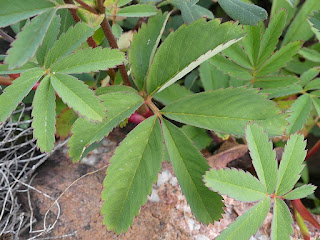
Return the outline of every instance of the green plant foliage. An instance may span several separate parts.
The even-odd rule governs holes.
[[[117,13],[116,16],[123,17],[145,17],[152,16],[157,14],[157,10],[155,6],[144,4],[135,4],[137,5],[133,5],[121,8]]]
[[[272,226],[271,233],[271,239],[290,239],[290,235],[293,233],[292,226],[292,218],[289,210],[283,199],[293,199],[307,196],[314,192],[315,187],[311,185],[306,185],[291,191],[298,180],[303,167],[302,163],[306,156],[305,151],[306,144],[303,140],[303,135],[296,134],[291,136],[286,145],[279,168],[278,169],[275,153],[272,149],[272,145],[262,127],[255,123],[249,123],[246,129],[246,138],[251,156],[253,161],[253,165],[258,176],[259,180],[250,174],[234,169],[212,169],[204,176],[204,183],[214,191],[222,193],[241,201],[261,201],[242,215],[215,239],[249,239],[258,229],[262,224],[271,206],[271,198],[274,199]]]
[[[150,18],[147,24],[143,24],[138,32],[139,33],[134,34],[129,53],[129,62],[132,67],[132,73],[134,77],[134,81],[136,85],[139,89],[144,90],[145,86],[146,78],[148,70],[160,41],[165,26],[169,17],[168,13],[161,14],[160,12],[155,16]]]
[[[271,238],[275,240],[281,239],[285,240],[289,240],[290,236],[293,232],[292,223],[292,218],[289,210],[287,206],[284,202],[284,201],[278,198],[276,198],[274,204],[272,225]]]
[[[220,218],[221,216],[223,204],[219,195],[206,188],[202,181],[202,175],[209,170],[209,166],[206,161],[206,160],[193,144],[191,140],[178,128],[168,121],[163,119],[162,122],[162,129],[165,142],[172,165],[182,190],[182,191],[191,207],[193,213],[197,218],[200,221],[207,224]]]
[[[161,163],[163,159],[163,147],[161,130],[159,120],[155,117],[150,117],[134,129],[119,146],[111,160],[111,165],[108,167],[106,179],[104,181],[104,188],[101,199],[105,202],[102,208],[101,212],[105,217],[103,222],[107,225],[108,229],[113,230],[118,233],[127,230],[132,223],[134,216],[138,215],[141,205],[145,204],[147,199],[147,195],[151,193],[152,183],[156,181],[157,175],[161,168]]]
[[[279,167],[278,179],[277,184],[276,193],[280,196],[285,194],[289,192],[293,187],[300,177],[299,173],[300,174],[304,166],[302,163],[305,159],[306,153],[304,150],[306,146],[306,142],[303,141],[303,136],[296,134],[291,136],[286,145]]]
[[[69,108],[65,108],[57,117],[56,122],[56,135],[61,138],[64,139],[68,137],[70,131],[73,124],[77,119],[78,118],[76,114],[73,110]]]
[[[213,20],[207,23],[203,18],[187,26],[183,25],[175,32],[169,35],[164,42],[159,48],[150,67],[147,82],[147,89],[149,94],[151,95],[157,91],[160,91],[172,84],[184,76],[198,66],[203,62],[229,46],[240,40],[243,35],[241,28],[236,24],[229,22],[222,24],[220,24],[219,20]]]
[[[266,96],[259,94],[257,90],[253,89],[239,88],[229,88],[227,89],[221,89],[214,91],[201,93],[188,96],[174,102],[164,108],[161,112],[167,117],[177,121],[203,128],[224,133],[229,133],[237,135],[244,135],[244,130],[245,126],[248,121],[255,121],[266,127],[269,134],[274,135],[282,135],[287,124],[283,115],[278,115],[282,112],[276,107],[274,103],[266,99]],[[246,108],[239,107],[241,106],[246,106]]]
[[[12,69],[21,66],[26,63],[28,59],[32,57],[36,52],[38,48],[41,44],[50,25],[54,18],[56,10],[52,9],[45,12],[32,19],[32,21],[25,26],[22,31],[17,35],[17,39],[13,42],[12,47],[8,52],[8,55],[5,60],[5,63],[9,64],[9,68]],[[21,51],[22,48],[25,51]]]
[[[311,29],[315,34],[319,41],[320,41],[320,11],[318,11],[313,14],[313,15],[309,17],[309,22],[311,26]]]
[[[290,7],[295,7],[297,5],[298,1],[299,0],[285,0],[292,6]]]
[[[267,19],[268,15],[266,11],[266,10],[253,4],[247,3],[240,0],[218,0],[218,2],[223,9],[229,16],[235,20],[239,20],[241,24],[248,25],[257,25],[259,21],[262,21]]]
[[[157,92],[154,96],[154,99],[166,105],[170,104],[170,103],[188,95],[192,95],[193,93],[184,86],[179,85],[181,84],[175,83],[166,88],[161,92]]]
[[[105,93],[99,96],[107,110],[107,118],[101,123],[94,124],[89,122],[88,120],[79,118],[75,123],[72,129],[73,134],[68,144],[70,148],[69,152],[69,156],[75,161],[79,160],[83,151],[84,151],[85,147],[97,141],[99,141],[105,136],[109,134],[109,132],[121,122],[130,116],[143,103],[143,99],[135,92],[128,92],[130,88],[126,87],[121,91],[117,86],[105,88],[107,89],[111,89],[110,93]]]
[[[201,150],[205,148],[212,142],[212,138],[208,136],[206,130],[189,125],[184,125],[181,129],[194,143],[196,147],[200,150]]]
[[[304,57],[304,58],[309,60],[313,62],[320,62],[320,53],[318,51],[308,48],[302,48],[299,52],[300,55]]]
[[[0,3],[1,7],[0,12],[0,27],[4,27],[18,22],[20,21],[41,13],[49,9],[51,9],[55,7],[54,3],[48,0],[40,0],[42,1],[34,0],[18,0],[14,1],[14,5],[11,0],[1,0]]]
[[[0,95],[0,106],[1,104],[0,113],[0,121],[2,122],[6,120],[10,115],[12,112],[29,92],[36,83],[40,78],[44,72],[44,70],[40,68],[33,68],[22,73],[20,77],[15,80],[12,85],[11,85],[6,88],[4,93]]]
[[[209,62],[211,61],[205,61],[205,62],[201,64],[199,68],[200,76],[205,91],[216,90],[220,88],[224,88],[228,86],[228,83],[229,77],[221,71],[217,69],[214,65]]]
[[[82,116],[94,121],[102,121],[105,116],[105,109],[101,103],[100,103],[99,99],[95,97],[93,91],[89,90],[87,86],[76,78],[68,75],[57,73],[51,76],[51,83],[54,89],[62,100],[70,107],[72,108]]]
[[[55,121],[56,123],[55,115],[56,111],[55,110],[56,108],[55,97],[56,99],[55,92],[50,82],[50,77],[46,76],[41,82],[35,94],[33,102],[33,109],[32,113],[33,119],[32,126],[34,129],[34,133],[33,131],[34,138],[38,139],[37,145],[38,145],[41,151],[46,152],[50,152],[54,145],[55,140],[54,136],[55,132]]]

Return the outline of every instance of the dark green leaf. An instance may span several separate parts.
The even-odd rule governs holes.
[[[210,63],[210,59],[201,64],[199,68],[200,76],[205,91],[216,90],[220,88],[225,88],[228,86],[229,76],[225,74],[221,71],[217,69],[214,65]]]
[[[179,85],[178,83],[174,83],[167,88],[162,91],[155,94],[154,97],[157,101],[159,101],[165,105],[167,105],[174,101],[175,101],[183,97],[193,94],[192,92],[183,86]]]
[[[184,125],[181,129],[194,143],[196,147],[200,150],[204,149],[205,148],[212,142],[212,138],[207,134],[206,130],[189,125]]]
[[[274,76],[262,77],[255,79],[254,86],[254,87],[261,88],[276,88],[285,87],[299,83],[299,78],[298,78],[294,75],[290,76],[290,75],[285,76],[273,75]]]

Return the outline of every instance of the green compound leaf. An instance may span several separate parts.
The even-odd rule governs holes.
[[[15,69],[9,70],[9,65],[7,64],[0,64],[0,75],[12,74],[21,73],[26,71],[30,69],[39,67],[39,65],[33,62],[28,62],[21,67],[17,69]]]
[[[318,67],[314,67],[316,68],[312,68],[302,74],[300,77],[301,80],[300,85],[303,87],[307,84],[313,79],[320,73],[320,68]]]
[[[29,93],[32,88],[44,73],[44,70],[40,68],[33,68],[22,73],[20,77],[14,80],[12,85],[8,86],[5,90],[0,96],[0,122],[4,122],[10,115],[27,94]]]
[[[56,100],[55,92],[50,82],[50,77],[46,76],[40,83],[35,94],[32,105],[33,105],[33,109],[32,114],[33,118],[32,127],[34,128],[33,135],[36,140],[37,138],[37,145],[42,152],[50,152],[54,146],[55,138],[55,126],[56,118],[55,120],[56,112],[56,105],[55,98]]]
[[[181,129],[192,141],[199,150],[201,150],[205,148],[212,142],[212,138],[207,134],[206,130],[192,126],[188,125],[184,125]]]
[[[294,186],[300,177],[299,175],[304,167],[302,164],[305,158],[306,154],[305,148],[307,143],[304,140],[303,135],[293,134],[290,138],[287,143],[285,147],[281,162],[280,163],[278,174],[278,178],[276,192],[277,196],[281,196],[289,192]]]
[[[268,15],[265,9],[264,9],[253,4],[251,4],[244,2],[240,0],[218,0],[218,2],[223,10],[232,18],[235,20],[239,20],[241,24],[248,25],[257,25],[259,21],[262,21],[267,19]]]
[[[111,164],[107,170],[107,175],[104,181],[104,189],[101,197],[104,202],[101,212],[105,217],[103,221],[109,230],[113,230],[117,233],[125,232],[132,224],[134,216],[138,215],[141,205],[145,204],[147,197],[151,192],[152,188],[152,184],[156,181],[158,172],[161,170],[161,163],[163,160],[163,140],[159,120],[154,116],[145,120],[129,133],[125,139],[116,150],[114,156],[110,159]]]
[[[308,20],[308,16],[312,14],[312,12],[320,9],[320,1],[318,0],[307,0],[307,2],[306,0],[290,25],[283,40],[282,45],[288,44],[288,43],[296,40],[300,40],[305,41],[312,37],[313,33],[310,27]]]
[[[305,91],[314,90],[319,90],[320,88],[320,78],[317,78],[313,80],[307,84],[306,85],[304,88]]]
[[[309,22],[311,26],[311,29],[315,34],[319,41],[320,41],[320,11],[315,12],[312,16],[309,16]]]
[[[298,53],[298,51],[301,47],[302,43],[299,41],[295,41],[297,42],[292,42],[287,45],[283,47],[272,55],[258,70],[256,75],[257,77],[261,76],[265,76],[276,71],[281,68],[285,66],[291,60],[294,55]]]
[[[59,15],[55,15],[46,33],[42,43],[40,47],[38,49],[36,55],[37,60],[40,65],[43,66],[46,56],[48,53],[48,52],[56,40],[60,30],[61,20],[60,16]]]
[[[269,194],[273,194],[277,183],[277,164],[275,151],[273,151],[273,147],[272,142],[268,140],[268,136],[262,127],[257,124],[248,124],[246,130],[245,129],[246,138],[252,161],[254,167],[256,172],[259,179],[266,187]]]
[[[248,121],[255,121],[265,127],[270,135],[282,135],[287,124],[283,115],[279,115],[282,111],[277,108],[274,102],[267,100],[265,95],[259,94],[257,89],[247,89],[243,87],[232,89],[233,88],[222,89],[190,95],[176,101],[170,104],[161,111],[167,117],[180,122],[191,125],[224,133],[239,135],[244,135],[244,129]]]
[[[313,62],[320,62],[320,53],[316,50],[308,48],[302,48],[301,50],[300,48],[299,54],[303,56],[304,58]]]
[[[220,88],[225,88],[228,86],[229,76],[215,67],[211,62],[210,64],[210,60],[208,60],[201,64],[199,68],[200,78],[203,85],[205,91],[216,90]],[[234,46],[236,45],[231,45]]]
[[[295,76],[285,75],[282,76],[278,75],[271,75],[273,76],[262,77],[255,79],[254,86],[254,87],[259,88],[264,88],[262,89],[269,88],[276,88],[285,87],[299,83],[299,78]]]
[[[293,94],[300,93],[303,91],[302,87],[299,85],[288,85],[290,86],[276,88],[272,88],[261,90],[261,94],[262,93],[268,94],[268,98],[270,99],[279,97],[288,96]]]
[[[70,27],[67,32],[62,34],[58,40],[54,43],[52,47],[49,51],[47,57],[46,55],[45,64],[46,68],[48,68],[59,59],[71,53],[83,43],[89,37],[94,34],[94,28],[93,28],[86,24],[81,22],[78,22],[74,27]]]
[[[304,198],[313,193],[317,187],[310,184],[306,185],[304,185],[293,190],[283,196],[284,198],[289,200],[300,199]]]
[[[259,54],[257,62],[257,67],[259,67],[271,56],[277,45],[279,40],[279,38],[282,34],[286,21],[286,15],[287,15],[285,10],[282,9],[278,12],[272,17],[267,29],[266,30],[263,36],[260,47]]]
[[[123,17],[145,17],[152,16],[157,14],[157,9],[155,6],[144,4],[137,4],[133,5],[121,8],[117,13],[116,16]]]
[[[244,26],[244,29],[246,33],[246,37],[243,40],[243,45],[246,52],[247,53],[250,60],[252,66],[256,66],[257,59],[259,55],[260,44],[262,36],[261,35],[261,25],[257,25],[259,26]]]
[[[252,68],[252,66],[250,60],[247,55],[247,54],[242,47],[238,44],[233,44],[233,45],[223,51],[222,53],[228,57],[231,60],[237,64],[251,70]]]
[[[320,99],[315,97],[311,99],[313,100],[312,101],[315,108],[318,114],[319,117],[320,115]]]
[[[212,169],[205,174],[204,181],[207,187],[220,194],[227,195],[237,200],[242,201],[250,202],[262,200],[266,197],[267,193],[265,186],[261,184],[261,183],[257,178],[253,177],[250,173],[235,169],[225,169],[219,168],[221,169]]]
[[[55,6],[51,1],[47,0],[14,0],[16,1],[8,0],[1,0],[0,3],[1,6],[0,11],[0,26],[1,28],[18,22],[20,21],[41,13],[51,8],[54,8]]]
[[[32,19],[32,21],[24,27],[22,31],[17,35],[17,39],[12,43],[12,48],[9,49],[8,54],[5,60],[5,63],[9,64],[9,68],[12,69],[24,65],[30,57],[31,57],[35,54],[39,46],[40,46],[51,23],[53,21],[56,10],[52,9],[47,11],[36,17]]]
[[[290,235],[293,234],[292,222],[292,218],[289,210],[287,206],[284,201],[278,198],[276,198],[274,203],[273,210],[273,217],[271,230],[271,236],[272,240],[290,240]]]
[[[181,84],[175,83],[162,91],[155,94],[153,98],[159,101],[165,105],[167,105],[174,101],[186,96],[191,95],[194,93],[192,92],[184,86],[179,85]]]
[[[83,49],[85,50],[80,50],[73,54],[71,54],[62,58],[51,66],[51,72],[58,72],[68,74],[72,74],[88,72],[95,72],[101,70],[105,70],[109,68],[112,68],[123,63],[125,59],[124,53],[119,51],[118,49],[114,49],[97,47],[93,49],[89,48]]]
[[[243,36],[243,31],[239,25],[229,22],[222,24],[216,19],[208,22],[204,19],[200,19],[188,25],[189,26],[183,25],[177,30],[169,35],[156,52],[154,59],[150,67],[147,82],[147,89],[149,94],[151,95],[157,91],[160,91],[177,81],[202,63],[216,54],[240,40]]]
[[[236,221],[230,224],[227,229],[222,232],[215,240],[230,240],[249,239],[252,235],[256,233],[259,228],[262,224],[270,208],[271,202],[269,197],[267,197],[258,203],[245,213],[239,217],[238,217]]]
[[[190,205],[192,211],[196,218],[200,221],[207,224],[221,218],[223,204],[221,200],[221,196],[209,190],[202,181],[202,176],[209,170],[209,166],[206,161],[206,160],[199,151],[193,144],[189,138],[178,128],[168,121],[163,119],[161,124],[166,146],[168,150],[168,154],[174,170],[182,190],[182,191]]]
[[[148,19],[148,24],[143,23],[138,33],[134,34],[132,42],[130,46],[129,53],[129,62],[132,67],[132,73],[134,77],[134,81],[137,87],[141,90],[145,89],[146,78],[149,67],[152,61],[166,24],[169,17],[168,13],[161,14],[161,11],[155,16]]]
[[[87,146],[97,141],[99,141],[105,136],[109,134],[109,132],[121,122],[130,116],[137,109],[141,106],[143,102],[143,98],[136,93],[137,92],[122,91],[118,88],[115,86],[105,88],[107,89],[113,89],[107,94],[98,96],[103,100],[103,104],[107,110],[107,118],[103,120],[103,122],[95,124],[88,121],[88,120],[79,118],[73,126],[72,131],[73,134],[68,144],[69,148],[69,155],[74,161],[78,161],[80,159],[81,155]],[[116,90],[116,89],[121,91],[117,92],[111,92]]]
[[[309,94],[305,94],[301,96],[294,102],[289,110],[290,117],[287,119],[290,124],[288,125],[287,130],[288,134],[291,134],[301,130],[305,123],[310,113],[312,106],[312,101]]]
[[[82,116],[90,120],[97,121],[102,121],[106,114],[105,113],[106,109],[104,107],[101,103],[100,99],[95,96],[93,91],[89,90],[88,86],[81,81],[74,77],[67,75],[58,73],[51,76],[51,82],[54,89],[62,100],[71,108]]]

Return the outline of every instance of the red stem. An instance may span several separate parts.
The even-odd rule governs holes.
[[[320,140],[317,141],[317,142],[308,152],[305,159],[306,160],[311,157],[315,154],[320,150]]]
[[[305,207],[302,203],[300,199],[295,199],[297,200],[291,200],[291,203],[294,209],[296,209],[303,218],[305,220],[312,224],[316,229],[320,229],[320,225],[317,221],[312,215]]]

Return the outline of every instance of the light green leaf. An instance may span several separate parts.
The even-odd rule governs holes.
[[[21,76],[13,81],[13,84],[5,88],[5,92],[0,95],[0,122],[4,122],[10,115],[27,94],[29,93],[32,88],[44,73],[44,70],[40,68],[33,68],[22,73]]]
[[[227,56],[228,58],[236,63],[241,66],[248,69],[252,69],[252,66],[247,54],[242,47],[238,44],[233,44],[233,45],[223,51],[223,54]]]
[[[55,15],[46,33],[42,43],[41,45],[38,49],[36,55],[37,60],[39,64],[43,66],[44,64],[45,58],[48,53],[49,50],[52,46],[56,40],[60,30],[61,19],[59,15]]]
[[[111,85],[113,86],[101,87],[95,90],[96,94],[97,95],[101,95],[116,92],[134,93],[138,93],[137,92],[134,88],[128,86],[122,85]]]
[[[314,192],[317,187],[310,184],[306,185],[304,185],[293,190],[283,196],[286,199],[292,200],[297,199],[301,199],[306,197]]]
[[[286,20],[286,26],[290,23],[297,9],[297,4],[293,7],[286,1],[288,0],[275,0],[273,1],[272,2],[271,14],[271,19],[275,14],[275,13],[279,11],[281,9],[285,9],[287,13],[288,16]]]
[[[312,68],[305,72],[300,76],[301,81],[300,85],[303,87],[304,86],[317,76],[320,72],[320,68],[318,67],[319,68],[315,67],[317,68]]]
[[[268,74],[275,72],[279,69],[285,66],[291,60],[294,55],[298,53],[298,51],[301,47],[302,42],[301,44],[301,42],[300,41],[292,42],[287,45],[283,47],[272,55],[258,70],[256,74],[256,76],[265,76]]]
[[[117,13],[116,16],[123,17],[145,17],[152,16],[157,14],[157,9],[155,6],[144,4],[137,4],[133,5],[121,8]]]
[[[195,4],[193,2],[186,0],[171,0],[167,1],[169,2],[181,11],[181,14],[184,21],[185,22],[189,24],[199,19],[204,17],[206,18],[213,19],[214,17],[212,13],[212,12],[205,8]]]
[[[89,37],[94,34],[94,29],[85,23],[79,22],[74,27],[70,27],[67,32],[62,34],[59,39],[54,43],[47,56],[46,55],[45,64],[46,68],[48,68],[59,59],[71,53],[83,43]]]
[[[282,9],[279,11],[272,17],[267,29],[266,30],[263,36],[260,47],[259,54],[257,62],[257,67],[259,67],[271,56],[277,45],[279,40],[279,38],[282,34],[286,21],[286,11]]]
[[[143,102],[143,98],[135,92],[123,91],[113,92],[99,96],[107,110],[107,118],[101,123],[94,124],[89,122],[88,120],[79,118],[73,126],[72,131],[73,134],[68,144],[69,148],[69,155],[74,161],[78,161],[80,158],[82,153],[88,145],[97,141],[100,141],[103,137],[108,135],[112,129],[118,125],[121,122],[130,116],[136,110],[141,106]],[[116,88],[116,86],[106,88]]]
[[[299,1],[297,0],[286,0],[291,6],[293,8],[296,6]]]
[[[253,79],[252,74],[249,69],[243,67],[237,64],[223,56],[222,56],[219,54],[216,55],[208,60],[208,62],[212,64],[220,70],[232,76],[242,80],[249,80]]]
[[[318,10],[320,9],[320,1],[318,0],[308,0],[304,2],[304,3],[291,24],[288,29],[284,38],[282,45],[286,45],[290,42],[297,40],[301,40],[305,41],[312,37],[313,33],[308,22],[308,15],[310,15],[313,11]]]
[[[7,64],[0,64],[0,75],[11,74],[15,74],[24,72],[30,69],[38,67],[39,65],[33,62],[27,62],[27,63],[22,66],[22,67],[15,69],[9,70],[9,65]]]
[[[311,26],[311,29],[314,33],[320,42],[320,11],[318,11],[316,12],[311,16],[309,16],[309,22]]]
[[[45,0],[14,0],[16,1],[8,0],[1,0],[0,3],[1,6],[0,11],[0,27],[4,27],[15,23],[33,16],[41,13],[55,6],[51,1]]]
[[[222,232],[215,240],[231,240],[248,239],[257,232],[257,231],[262,224],[270,208],[271,202],[269,197],[267,197],[255,205],[249,210],[239,217],[238,217],[236,221],[230,224],[227,229]]]
[[[308,83],[304,88],[305,91],[313,90],[317,90],[320,89],[320,78],[315,78],[315,79]]]
[[[239,20],[241,24],[248,25],[257,25],[259,21],[262,21],[267,19],[268,15],[265,9],[264,9],[253,4],[247,3],[240,0],[218,0],[218,2],[223,10],[232,18],[235,20]]]
[[[35,94],[32,105],[33,105],[33,109],[32,113],[33,119],[32,126],[34,130],[33,133],[34,138],[37,139],[37,145],[42,152],[50,152],[54,146],[55,138],[55,126],[56,118],[55,120],[56,112],[56,107],[55,98],[56,100],[55,92],[50,82],[50,77],[46,76],[40,83]]]
[[[304,57],[304,58],[313,62],[320,62],[320,53],[318,51],[308,48],[303,48],[299,50],[299,54]]]
[[[202,181],[202,177],[209,168],[206,160],[190,140],[182,131],[164,118],[162,121],[162,129],[165,142],[174,171],[177,177],[183,193],[187,200],[195,217],[200,221],[207,224],[221,218],[223,204],[221,200],[221,196],[209,190]]]
[[[114,49],[97,47],[93,49],[89,48],[84,49],[80,50],[73,54],[71,54],[62,58],[51,66],[51,72],[58,72],[68,74],[72,74],[88,72],[95,72],[101,70],[105,70],[109,68],[112,68],[123,63],[125,59],[124,53],[119,51],[118,49]]]
[[[294,186],[300,177],[299,175],[304,167],[302,164],[305,158],[306,154],[305,148],[306,144],[302,135],[295,134],[290,136],[290,139],[288,140],[283,153],[279,168],[278,174],[278,178],[276,192],[277,196],[281,196],[289,192]]]
[[[320,99],[315,97],[311,99],[313,100],[312,101],[315,108],[317,112],[318,116],[320,116]]]
[[[190,95],[194,94],[193,93],[185,87],[177,83],[174,83],[167,88],[162,91],[155,94],[153,98],[159,101],[165,105],[167,105],[174,101],[175,101],[183,97]]]
[[[102,121],[106,114],[105,113],[106,110],[101,103],[100,99],[94,95],[93,91],[89,90],[88,86],[81,81],[74,77],[67,75],[58,73],[51,76],[51,82],[53,87],[61,99],[71,108],[82,116],[90,120],[97,121]]]
[[[272,142],[268,140],[268,135],[262,127],[257,124],[248,124],[245,131],[248,147],[254,168],[260,181],[265,185],[269,194],[274,193],[277,181],[277,167],[276,154],[274,150],[273,152],[273,147]]]
[[[262,36],[261,35],[261,27],[260,27],[262,23],[260,25],[256,26],[244,26],[244,29],[246,33],[246,37],[243,40],[243,45],[246,52],[247,53],[250,60],[252,66],[256,66],[257,59],[259,55],[260,44]]]
[[[299,85],[290,85],[286,87],[274,88],[264,89],[259,92],[267,94],[269,99],[280,97],[287,96],[298,93],[301,93],[303,90],[301,86]]]
[[[152,61],[166,24],[169,17],[168,13],[161,14],[161,11],[155,16],[148,19],[148,24],[142,24],[142,25],[138,32],[134,34],[132,42],[130,46],[129,53],[129,62],[132,66],[132,73],[134,77],[134,81],[136,85],[139,89],[144,90],[145,88],[146,78],[149,67]]]
[[[219,20],[213,20],[207,23],[205,19],[200,19],[187,26],[183,25],[176,31],[170,34],[157,50],[153,61],[150,67],[147,82],[147,89],[149,94],[151,95],[157,91],[160,91],[177,81],[202,63],[216,54],[240,40],[243,35],[243,32],[239,25],[228,22],[221,25]]]
[[[241,170],[235,169],[227,169],[229,168],[223,169],[212,169],[205,174],[204,181],[207,187],[220,194],[226,195],[237,200],[242,201],[250,202],[262,200],[266,197],[267,193],[265,186],[261,184],[261,183],[258,179],[254,177],[249,173]]]
[[[311,110],[312,104],[310,96],[307,94],[305,94],[301,96],[294,102],[289,110],[290,117],[287,119],[289,123],[287,130],[288,134],[291,134],[301,130],[309,115]]]
[[[161,163],[163,160],[163,140],[159,120],[154,116],[147,119],[137,126],[134,130],[129,133],[125,139],[116,150],[114,156],[110,159],[111,164],[107,170],[107,175],[104,181],[104,189],[101,197],[104,202],[101,212],[105,217],[103,221],[109,230],[113,229],[116,233],[125,232],[132,224],[134,216],[138,215],[141,205],[146,203],[147,197],[151,192],[153,182],[157,180],[157,175],[161,168]]]
[[[255,121],[264,126],[270,135],[282,135],[285,127],[287,123],[280,114],[281,110],[277,108],[274,102],[267,100],[265,95],[258,94],[257,89],[247,89],[242,87],[240,88],[235,88],[221,89],[214,91],[195,94],[185,97],[170,104],[161,111],[167,117],[180,122],[191,125],[224,133],[239,135],[244,135],[244,129],[247,122],[251,121]]]
[[[284,201],[278,198],[276,198],[274,203],[273,210],[273,215],[271,231],[271,236],[272,240],[290,240],[290,235],[293,234],[292,222],[292,218],[289,210],[287,206]]]
[[[210,63],[210,59],[201,64],[199,68],[200,76],[205,91],[216,90],[220,88],[225,88],[228,86],[229,76],[225,74],[221,71],[217,69],[214,65]]]
[[[212,142],[212,138],[208,136],[206,130],[189,125],[184,125],[181,129],[192,141],[199,150],[201,150],[205,148]]]
[[[17,39],[12,43],[12,47],[8,50],[8,55],[4,61],[9,65],[9,70],[24,65],[30,57],[31,57],[35,54],[38,48],[41,44],[50,25],[54,17],[56,10],[52,9],[47,11],[36,17],[32,19],[32,21],[25,26],[21,32],[17,35]]]
[[[261,88],[277,88],[284,87],[299,83],[299,78],[294,75],[290,76],[290,75],[283,76],[277,75],[271,75],[273,76],[262,77],[255,79],[254,86],[254,87]]]

